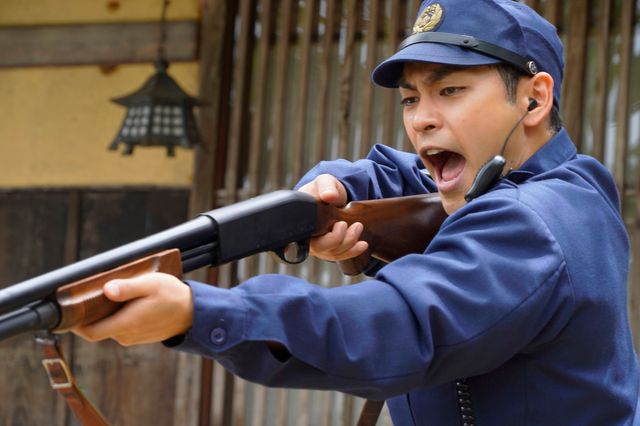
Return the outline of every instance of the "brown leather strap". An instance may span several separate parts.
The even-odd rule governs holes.
[[[84,426],[109,426],[108,422],[96,407],[89,401],[78,387],[70,369],[65,360],[56,336],[51,333],[45,333],[37,336],[35,340],[42,346],[44,358],[42,362],[48,375],[51,387],[60,393],[80,423]],[[384,405],[384,401],[366,400],[356,426],[375,426]]]
[[[82,426],[108,426],[109,424],[100,412],[84,395],[78,387],[69,367],[65,361],[56,336],[50,333],[44,333],[38,335],[35,340],[40,344],[43,350],[44,358],[42,362],[48,375],[50,382],[52,388],[58,392],[64,397],[66,402]]]
[[[374,426],[377,422],[383,407],[385,401],[370,400],[366,400],[357,423],[357,426]]]

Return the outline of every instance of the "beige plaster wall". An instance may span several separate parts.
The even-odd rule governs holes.
[[[0,0],[0,25],[62,24],[67,23],[114,22],[149,21],[159,19],[162,11],[162,0]],[[173,20],[195,19],[198,14],[198,0],[171,0],[167,13],[168,19]]]
[[[122,65],[108,71],[97,66],[10,68],[0,69],[0,188],[32,187],[147,185],[178,186],[189,186],[192,176],[192,151],[178,148],[174,158],[168,158],[162,148],[138,149],[130,158],[106,149],[119,128],[126,109],[110,102],[111,98],[127,94],[140,87],[154,71],[152,64]],[[52,24],[90,22],[115,22],[157,20],[161,10],[161,0],[86,1],[81,0],[0,0],[0,25]],[[169,69],[170,73],[188,93],[195,94],[197,89],[198,63],[173,63]],[[197,19],[197,0],[172,0],[168,15],[169,19]]]

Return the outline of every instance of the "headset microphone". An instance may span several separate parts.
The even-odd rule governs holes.
[[[495,156],[484,164],[479,170],[470,188],[467,192],[464,197],[467,202],[469,202],[474,199],[483,194],[492,186],[496,183],[501,176],[502,172],[506,163],[506,161],[503,155],[508,141],[517,127],[530,111],[538,107],[538,102],[534,99],[531,98],[526,112],[515,124],[509,133],[503,144],[502,149],[500,154]]]

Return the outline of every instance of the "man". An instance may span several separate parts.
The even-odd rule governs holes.
[[[418,156],[378,145],[365,160],[321,163],[302,180],[299,188],[337,206],[353,199],[379,198],[438,191],[449,216],[425,251],[369,270],[376,278],[353,286],[325,289],[285,275],[258,276],[229,291],[191,282],[187,287],[173,277],[156,274],[107,284],[105,291],[114,300],[131,301],[115,316],[76,332],[93,341],[110,337],[126,345],[165,340],[166,345],[212,357],[243,378],[275,386],[333,389],[387,401],[394,423],[424,425],[607,425],[640,424],[636,411],[639,374],[627,320],[628,239],[619,212],[619,199],[610,173],[593,159],[577,154],[557,115],[563,66],[562,47],[553,27],[525,5],[506,0],[434,0],[423,2],[412,34],[395,54],[376,68],[372,79],[385,87],[400,86],[405,129]],[[313,254],[326,259],[351,258],[367,249],[358,239],[363,226],[339,224],[328,234],[312,242]]]

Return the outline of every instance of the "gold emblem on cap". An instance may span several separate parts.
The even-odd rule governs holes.
[[[439,3],[435,3],[431,5],[426,7],[417,19],[414,25],[413,29],[413,33],[420,33],[424,32],[433,31],[440,23],[442,19],[443,15],[443,8]]]

